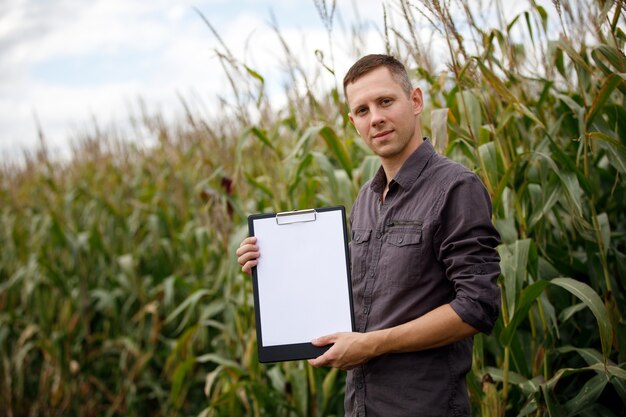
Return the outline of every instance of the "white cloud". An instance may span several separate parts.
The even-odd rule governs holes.
[[[211,106],[216,95],[229,96],[231,92],[215,52],[218,42],[194,10],[195,6],[209,19],[234,55],[264,76],[270,92],[281,92],[284,78],[284,55],[276,34],[270,26],[270,10],[275,14],[281,34],[310,77],[319,79],[320,85],[330,85],[334,80],[318,63],[314,53],[315,49],[323,50],[328,61],[330,57],[328,36],[312,1],[296,2],[285,0],[260,1],[246,0],[188,0],[173,2],[166,0],[140,1],[110,0],[3,0],[0,10],[0,158],[18,156],[22,147],[32,147],[37,143],[36,114],[51,148],[62,149],[74,133],[91,125],[94,117],[103,125],[125,123],[129,116],[127,108],[141,98],[149,108],[161,110],[164,117],[171,117],[181,110],[178,94],[199,97]],[[352,62],[354,43],[350,32],[356,21],[354,2],[338,2],[332,42],[338,82]],[[365,0],[357,2],[363,38],[361,53],[382,52],[383,46],[379,35],[382,24],[382,1]]]
[[[52,148],[63,148],[76,129],[85,124],[89,125],[94,116],[105,124],[126,118],[127,103],[144,98],[151,107],[177,102],[176,91],[184,82],[191,84],[200,71],[188,71],[192,68],[209,68],[207,47],[201,48],[200,37],[187,27],[185,19],[189,20],[190,9],[164,2],[137,2],[109,1],[81,2],[68,0],[42,2],[14,0],[9,7],[0,10],[0,103],[0,157],[14,158],[21,153],[21,148],[29,148],[37,143],[36,115]],[[128,80],[110,80],[100,83],[98,79],[75,81],[85,75],[70,72],[63,74],[63,68],[72,58],[81,59],[86,56],[114,57],[138,55],[148,71],[136,73]],[[162,61],[160,54],[167,56],[180,49],[180,45],[194,45],[198,50],[194,52],[190,50],[187,56],[177,55],[177,61]],[[113,68],[127,66],[127,62],[105,62]],[[52,80],[47,77],[52,67],[57,66]],[[103,70],[96,70],[100,76]]]

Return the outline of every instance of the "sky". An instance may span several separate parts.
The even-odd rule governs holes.
[[[41,131],[50,154],[62,157],[68,155],[70,142],[96,128],[120,127],[128,124],[130,116],[140,116],[142,107],[149,113],[159,114],[167,120],[180,118],[183,111],[181,97],[188,103],[199,102],[215,114],[220,111],[216,97],[228,94],[226,77],[215,52],[220,44],[200,15],[208,20],[235,57],[265,77],[270,96],[279,95],[284,54],[271,24],[274,20],[294,53],[309,67],[319,69],[314,50],[330,51],[327,33],[315,4],[333,4],[330,0],[6,0],[0,0],[0,161],[15,161],[38,146]],[[338,0],[334,22],[333,52],[336,74],[344,74],[352,62],[347,43],[352,25],[360,22],[367,53],[382,53],[383,2],[379,0]]]
[[[269,0],[265,1],[239,0],[1,0],[0,5],[0,160],[14,160],[38,146],[40,130],[50,153],[62,156],[67,153],[69,143],[84,132],[94,131],[96,125],[103,127],[124,125],[132,114],[139,115],[141,107],[174,120],[182,111],[180,96],[191,101],[196,98],[208,105],[217,101],[211,98],[225,93],[226,79],[215,52],[220,44],[198,12],[210,22],[235,56],[265,76],[279,73],[278,38],[270,25],[273,19],[295,51],[314,63],[314,49],[328,49],[328,40],[324,26],[313,1]],[[360,0],[361,19],[379,19],[383,9],[380,1]],[[335,16],[346,21],[354,19],[352,1],[340,1]],[[268,78],[268,89],[279,90],[281,80]]]

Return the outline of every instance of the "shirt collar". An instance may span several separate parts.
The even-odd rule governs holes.
[[[407,188],[416,181],[421,174],[428,162],[435,152],[429,138],[425,137],[423,143],[410,155],[392,181],[397,183],[403,188]],[[386,185],[386,176],[382,166],[378,170],[371,183],[370,188],[375,192],[379,194],[383,192]]]

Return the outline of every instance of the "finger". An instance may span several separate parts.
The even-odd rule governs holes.
[[[318,357],[317,358],[309,359],[308,362],[311,366],[313,366],[317,368],[324,366],[326,366],[326,361],[324,355]]]
[[[258,259],[260,256],[260,252],[256,252],[252,251],[254,252],[247,252],[238,257],[238,263],[242,266],[246,264],[247,262]]]
[[[330,335],[323,336],[312,340],[311,343],[315,346],[324,346],[335,342],[337,338],[337,334],[332,334]]]
[[[239,257],[248,252],[251,252],[258,251],[258,246],[254,244],[245,244],[247,245],[240,246],[236,251],[236,255]]]
[[[246,262],[242,268],[242,271],[248,274],[251,274],[252,272],[252,268],[258,264],[258,261],[256,259]]]
[[[240,247],[249,244],[255,244],[257,240],[258,239],[254,236],[251,236],[246,238],[241,242]]]
[[[317,361],[317,358],[315,359],[309,359],[308,362],[311,366],[316,367],[316,368],[320,366],[318,365]]]

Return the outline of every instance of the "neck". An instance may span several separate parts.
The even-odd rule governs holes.
[[[388,158],[381,158],[381,164],[385,173],[387,181],[387,186],[396,175],[402,167],[406,161],[424,141],[421,135],[415,138],[404,150],[401,154]]]

